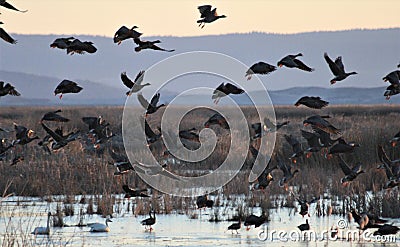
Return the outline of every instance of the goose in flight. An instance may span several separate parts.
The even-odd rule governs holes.
[[[378,150],[377,148],[378,156],[379,160],[383,163],[376,168],[380,169],[384,169],[388,180],[389,181],[385,184],[384,189],[388,189],[396,187],[400,185],[400,159],[396,160],[390,160],[386,153],[381,145],[378,145]]]
[[[345,186],[350,182],[354,180],[357,176],[365,172],[366,171],[362,170],[361,164],[358,164],[350,168],[348,164],[344,161],[342,157],[339,154],[339,164],[345,176],[341,179],[341,183]]]
[[[239,88],[236,86],[230,83],[221,83],[213,92],[212,99],[213,99],[215,104],[219,104],[218,103],[220,99],[221,98],[230,94],[243,94],[244,92],[244,90]]]
[[[28,11],[27,10],[23,10],[23,11],[18,9],[9,3],[5,0],[0,0],[0,6],[13,10],[24,13]]]
[[[41,120],[42,121],[47,121],[64,122],[68,122],[71,121],[67,118],[63,117],[57,113],[59,113],[63,111],[60,109],[55,111],[45,113]]]
[[[79,86],[78,85],[77,83],[69,80],[64,79],[64,80],[59,83],[54,92],[54,95],[60,94],[59,98],[62,99],[63,95],[63,94],[72,93],[79,93],[83,88]]]
[[[287,165],[279,159],[278,160],[278,168],[282,170],[283,174],[283,176],[279,181],[279,185],[280,187],[284,187],[286,191],[288,190],[288,186],[289,182],[293,180],[295,176],[295,174],[299,172],[298,168],[293,171],[291,165]]]
[[[139,52],[144,49],[149,49],[163,51],[167,52],[171,52],[175,51],[174,49],[170,50],[168,50],[158,47],[160,46],[154,45],[157,43],[161,43],[161,41],[160,40],[152,41],[143,41],[138,38],[134,38],[134,43],[138,45],[134,50],[137,52]]]
[[[205,24],[207,23],[211,23],[221,18],[226,18],[226,16],[224,15],[218,15],[216,10],[218,9],[216,8],[212,9],[212,6],[210,5],[201,5],[203,6],[198,6],[198,9],[201,15],[200,18],[202,19],[197,20],[197,23],[199,23],[199,27],[204,28]]]
[[[57,150],[65,146],[70,142],[75,141],[78,137],[80,133],[79,131],[73,132],[70,133],[64,136],[62,133],[62,130],[57,133],[56,132],[52,130],[43,123],[41,124],[43,128],[47,133],[49,135],[53,138],[53,141],[51,146],[53,150]]]
[[[272,164],[272,159],[269,159],[267,166],[265,168],[262,172],[258,177],[257,179],[257,183],[256,183],[252,185],[252,189],[257,190],[263,190],[267,188],[268,186],[274,179],[272,175],[272,171],[278,168],[276,164]],[[251,145],[250,145],[249,149],[253,159],[253,165],[258,155],[261,155],[258,150]],[[264,155],[260,157],[260,162],[266,162],[266,155]]]
[[[319,97],[307,96],[302,96],[295,104],[296,107],[303,105],[313,109],[321,109],[329,104],[329,102],[323,100]]]
[[[13,86],[9,83],[4,84],[6,83],[4,81],[0,81],[0,97],[8,95],[16,96],[20,96],[20,93],[17,91],[16,90],[14,86]]]
[[[90,225],[90,230],[88,231],[93,232],[109,232],[110,230],[110,229],[108,225],[109,222],[113,222],[111,220],[107,218],[105,221],[105,224],[98,223],[88,224],[89,227]]]
[[[335,84],[337,81],[341,81],[345,79],[349,76],[352,75],[357,74],[357,72],[354,72],[346,73],[344,67],[341,56],[337,57],[334,62],[332,61],[326,52],[324,53],[324,57],[329,66],[330,70],[331,70],[335,77],[330,81],[331,84]]]
[[[124,184],[126,185],[122,185],[123,191],[124,189],[125,194],[124,198],[139,197],[150,197],[149,195],[142,193],[148,190],[147,189],[143,189],[135,190],[131,188],[128,185]]]
[[[87,41],[83,42],[78,39],[76,39],[70,43],[67,47],[67,54],[73,55],[75,53],[79,54],[83,54],[86,52],[91,54],[96,52],[97,50],[97,49],[94,45],[93,47],[93,42]]]
[[[289,68],[297,68],[305,71],[310,72],[314,71],[314,69],[309,67],[306,65],[301,61],[296,58],[304,55],[301,53],[299,53],[295,55],[288,55],[281,59],[277,64],[280,67],[285,66]]]
[[[68,37],[66,38],[58,38],[54,40],[52,44],[50,44],[50,47],[53,48],[63,49],[67,49],[69,45],[70,45],[75,38],[73,37]]]
[[[302,137],[306,139],[307,142],[309,147],[304,151],[306,155],[306,158],[310,158],[312,153],[317,152],[319,152],[322,148],[323,146],[320,141],[320,137],[318,133],[314,132],[310,132],[302,130],[301,131]]]
[[[32,130],[20,125],[17,125],[15,122],[14,124],[14,128],[16,135],[16,139],[17,140],[13,141],[12,145],[17,144],[21,145],[25,145],[31,142],[36,139],[39,139],[39,137],[35,135],[35,131]]]
[[[304,152],[302,149],[300,142],[293,136],[290,134],[291,135],[286,135],[285,133],[284,137],[285,139],[289,144],[292,148],[293,152],[292,157],[291,155],[290,159],[293,163],[297,163],[297,158],[303,156]]]
[[[253,74],[257,74],[266,75],[276,70],[276,67],[270,64],[263,62],[259,62],[254,64],[246,71],[245,78],[246,76],[248,81],[249,80],[251,79]]]
[[[13,39],[4,29],[0,27],[0,38],[7,42],[11,44],[16,44],[17,42],[17,40]],[[4,24],[4,23],[0,21],[0,24]]]
[[[33,230],[32,234],[37,235],[49,235],[50,233],[50,222],[51,212],[48,212],[47,222],[47,226],[45,227],[37,227]]]
[[[384,77],[382,79],[386,82],[388,82],[392,85],[389,85],[384,93],[384,97],[385,96],[387,100],[389,100],[391,96],[395,95],[400,93],[400,71],[398,70],[391,72]]]
[[[122,72],[121,75],[121,79],[124,85],[130,89],[126,94],[128,96],[132,95],[131,94],[139,92],[143,87],[148,86],[151,84],[149,83],[142,84],[144,77],[144,75],[145,71],[140,71],[133,82],[126,74],[126,72]]]
[[[140,162],[136,162],[138,163],[133,164],[134,170],[138,173],[147,174],[145,175],[152,176],[157,176],[159,175],[168,177],[174,180],[177,180],[182,181],[183,179],[165,169],[164,167],[157,163],[158,164],[145,164]]]
[[[335,127],[326,120],[326,118],[330,118],[329,116],[325,116],[316,115],[309,117],[303,121],[303,125],[305,126],[310,125],[314,129],[320,129],[328,133],[333,134],[341,134],[341,130]]]
[[[141,93],[138,93],[137,96],[139,102],[146,111],[145,115],[151,114],[155,113],[158,109],[166,105],[164,104],[157,105],[159,101],[160,97],[160,93],[156,93],[152,98],[150,102],[150,103],[145,99]]]
[[[208,119],[204,125],[205,128],[210,128],[211,125],[218,125],[223,128],[229,130],[230,128],[226,120],[221,114],[217,113],[216,113]]]
[[[332,146],[329,151],[328,154],[328,155],[344,153],[350,153],[354,152],[357,147],[360,147],[360,144],[353,142],[347,142],[342,138],[337,139],[338,143]]]
[[[132,38],[132,39],[139,38],[142,34],[133,29],[137,29],[139,27],[135,26],[134,26],[130,29],[125,26],[123,26],[119,28],[114,35],[113,41],[119,45],[120,45],[122,41]]]
[[[121,154],[117,154],[115,151],[110,148],[108,150],[110,155],[113,160],[113,164],[112,162],[111,164],[116,167],[117,171],[113,174],[116,175],[122,175],[127,173],[131,170],[134,170],[133,167],[129,161],[128,157],[125,157],[127,156]]]

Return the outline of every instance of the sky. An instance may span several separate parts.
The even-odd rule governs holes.
[[[10,33],[27,34],[82,34],[106,36],[113,36],[116,30],[123,25],[130,27],[134,25],[139,27],[138,31],[143,33],[147,36],[195,36],[234,33],[262,32],[273,33],[296,33],[316,31],[330,31],[354,29],[371,29],[400,27],[400,19],[399,14],[400,0],[257,0],[241,1],[237,0],[223,1],[156,0],[152,1],[146,0],[38,0],[31,1],[23,0],[6,0],[10,3],[21,10],[29,10],[25,13],[20,13],[0,7],[0,20],[5,23],[2,27]],[[196,21],[200,16],[196,6],[210,4],[217,8],[218,15],[226,14],[227,18],[219,20],[200,29]]]

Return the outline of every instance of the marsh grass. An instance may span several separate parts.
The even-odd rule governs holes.
[[[343,205],[332,205],[333,213],[345,213],[351,206],[368,211],[370,204],[383,216],[400,217],[400,206],[398,188],[391,192],[382,190],[386,179],[384,172],[376,169],[379,162],[376,153],[377,144],[382,144],[392,160],[400,157],[399,147],[391,148],[387,142],[400,128],[400,108],[396,106],[383,106],[330,106],[320,111],[290,106],[280,106],[275,108],[278,121],[289,120],[290,124],[282,129],[277,135],[274,153],[283,157],[289,157],[292,151],[283,137],[283,133],[291,133],[300,140],[305,147],[305,140],[301,138],[300,129],[311,130],[303,127],[302,122],[306,117],[317,114],[331,116],[330,122],[341,129],[346,140],[359,142],[361,146],[356,152],[342,156],[351,165],[360,162],[367,173],[361,175],[349,186],[343,187],[339,181],[343,174],[338,165],[337,159],[328,160],[318,153],[307,159],[303,158],[295,165],[300,171],[292,182],[299,196],[310,198],[326,194],[330,197],[342,198]],[[110,159],[108,152],[88,152],[82,150],[78,140],[59,151],[48,155],[34,142],[25,147],[17,146],[9,155],[8,159],[16,153],[23,153],[25,161],[11,168],[7,161],[0,161],[0,191],[22,196],[37,196],[51,200],[54,195],[70,195],[65,197],[63,215],[75,213],[65,205],[80,203],[73,200],[75,195],[94,195],[85,197],[87,214],[98,214],[106,216],[120,211],[122,206],[114,208],[116,201],[113,195],[122,193],[121,185],[127,183],[137,188],[146,188],[146,184],[134,172],[119,178],[114,176],[114,167],[107,164]],[[252,165],[250,157],[246,150],[234,150],[236,157],[247,157],[242,169],[219,193],[222,198],[229,198],[233,195],[243,195],[246,199],[242,204],[244,208],[238,209],[240,215],[246,215],[252,206],[260,206],[264,209],[284,206],[293,208],[293,197],[287,196],[282,200],[277,200],[278,196],[286,193],[277,183],[283,172],[277,170],[273,172],[275,179],[264,192],[249,192],[248,176]],[[147,214],[151,207],[159,213],[189,212],[195,218],[195,198],[177,198],[172,196],[159,194],[156,190],[152,190],[152,199],[132,200],[127,206],[134,215]],[[87,127],[79,118],[86,116],[102,116],[109,122],[114,133],[121,134],[122,107],[63,107],[62,115],[72,120],[62,125],[65,131],[79,129],[86,132]],[[182,162],[182,165],[169,165],[169,169],[178,174],[195,175],[207,173],[219,166],[224,160],[230,147],[230,138],[227,130],[213,126],[212,128],[219,137],[216,148],[206,160],[196,163]],[[39,123],[40,116],[54,108],[1,107],[0,116],[2,127],[11,128],[13,121],[32,129],[42,138],[45,134]],[[199,109],[188,114],[180,125],[180,129],[196,128],[201,129],[213,112],[208,109]],[[259,121],[253,107],[242,107],[249,125]],[[149,123],[156,132],[163,110],[149,117]],[[114,138],[112,146],[124,151],[121,138]],[[161,161],[162,150],[156,149],[153,154]],[[56,123],[48,123],[53,129],[60,125]],[[0,137],[13,138],[11,133]],[[321,204],[321,216],[328,205],[323,209]]]

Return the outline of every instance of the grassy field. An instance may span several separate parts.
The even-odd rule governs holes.
[[[306,146],[305,140],[301,138],[300,129],[311,130],[302,125],[303,120],[309,116],[317,114],[331,116],[330,123],[341,129],[346,140],[360,143],[361,147],[354,152],[343,156],[350,166],[360,162],[366,173],[361,175],[346,188],[339,182],[343,175],[336,158],[328,160],[320,154],[315,154],[309,159],[300,159],[296,166],[300,171],[293,181],[298,195],[309,198],[324,195],[348,203],[335,213],[344,213],[350,205],[355,205],[361,210],[373,205],[375,211],[384,216],[400,217],[400,197],[398,188],[386,192],[382,188],[386,180],[385,171],[376,169],[379,162],[376,151],[377,145],[381,143],[392,160],[400,158],[399,147],[391,147],[388,142],[400,129],[400,108],[396,106],[350,106],[330,106],[321,111],[291,106],[279,106],[275,108],[277,121],[289,120],[290,124],[277,133],[274,153],[289,158],[293,151],[283,138],[283,134],[293,134]],[[133,172],[121,177],[114,176],[115,168],[109,164],[110,158],[108,152],[86,152],[78,140],[58,152],[50,154],[45,153],[35,141],[25,146],[18,146],[9,153],[7,159],[0,162],[0,191],[25,196],[36,196],[49,198],[53,195],[106,195],[112,203],[111,194],[123,193],[121,185],[128,184],[132,187],[147,188],[146,184]],[[263,205],[267,207],[276,206],[271,198],[287,195],[288,206],[293,198],[277,183],[282,175],[282,171],[276,170],[273,173],[275,180],[264,192],[250,192],[247,178],[252,165],[250,156],[246,150],[232,150],[239,155],[247,155],[246,161],[240,173],[222,189],[218,193],[225,198],[235,195],[242,194],[246,196],[248,205]],[[103,116],[110,124],[111,128],[117,135],[109,145],[123,151],[123,144],[120,135],[122,127],[121,123],[123,107],[63,107],[62,115],[72,120],[62,125],[65,131],[80,129],[84,133],[88,128],[80,119],[85,116]],[[47,112],[57,110],[52,107],[0,107],[0,128],[13,129],[13,122],[34,130],[42,138],[45,134],[39,122],[42,115]],[[196,164],[189,163],[178,166],[167,166],[171,171],[184,174],[188,169],[201,172],[217,168],[224,160],[230,147],[229,131],[216,127],[212,127],[219,138],[215,151],[206,159]],[[189,113],[181,122],[180,129],[195,127],[199,130],[213,113],[210,109],[199,109]],[[166,202],[159,212],[167,212],[184,206],[185,199],[178,199],[165,195],[172,202]],[[243,107],[243,111],[249,124],[257,122],[257,115],[253,108]],[[163,116],[161,111],[150,116],[148,121],[154,130]],[[16,154],[24,155],[24,161],[10,167],[10,160]],[[1,132],[0,137],[13,139],[15,134]],[[160,160],[163,150],[156,148],[154,155]],[[53,128],[61,124],[55,123],[48,123]]]

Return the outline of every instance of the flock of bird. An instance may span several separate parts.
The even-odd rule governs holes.
[[[338,164],[344,175],[340,182],[346,186],[364,172],[359,164],[352,166],[346,163],[341,154],[351,153],[357,150],[358,143],[346,141],[341,135],[341,130],[332,125],[328,120],[330,116],[313,115],[303,121],[303,126],[311,126],[311,131],[301,130],[301,135],[307,142],[309,148],[303,149],[299,140],[291,134],[285,134],[284,138],[292,148],[293,154],[289,157],[271,157],[264,171],[252,186],[253,190],[265,190],[274,179],[272,172],[276,169],[282,170],[283,175],[278,184],[286,189],[299,170],[284,160],[290,159],[295,165],[299,159],[308,158],[314,153],[322,152],[328,160],[337,155]],[[37,143],[48,153],[56,152],[70,143],[78,140],[84,142],[86,146],[96,150],[107,144],[109,140],[116,136],[111,130],[109,123],[101,117],[83,117],[82,121],[89,127],[86,133],[80,130],[64,133],[61,126],[54,130],[48,126],[48,122],[66,123],[70,120],[60,115],[61,110],[45,113],[40,121],[43,129],[47,134]],[[147,138],[148,147],[166,138],[168,134],[155,133],[146,120],[147,116],[155,113],[165,104],[159,104],[160,93],[155,94],[149,101],[144,98],[140,91],[150,83],[144,83],[145,71],[140,71],[132,81],[125,72],[121,73],[121,81],[129,90],[125,95],[137,94],[138,101],[145,111],[143,128]],[[140,163],[132,164],[124,154],[116,152],[109,146],[108,150],[113,160],[112,164],[117,168],[115,175],[122,175],[132,171],[139,172],[141,168],[146,174],[158,175],[164,172],[166,165],[151,167]],[[133,49],[138,52],[144,49],[149,49],[170,52],[174,51],[161,48],[157,45],[160,41],[145,41],[141,39],[142,34],[135,30],[137,26],[130,28],[123,26],[118,29],[113,38],[114,43],[119,44],[126,40],[132,39],[137,46]],[[35,131],[24,126],[14,124],[15,139],[11,141],[3,137],[0,147],[0,158],[5,159],[8,151],[19,146],[25,146],[39,138]],[[67,54],[75,54],[94,53],[98,50],[91,41],[81,41],[73,37],[55,39],[49,47],[66,50]],[[388,180],[383,188],[388,189],[400,186],[400,160],[390,160],[380,144],[377,149],[379,158],[382,163],[378,168],[384,169]],[[369,225],[374,216],[365,214],[360,215],[353,210],[351,214],[362,230],[371,227],[378,227],[376,234],[392,234],[397,232],[400,228],[378,221]],[[266,117],[263,122],[250,124],[255,134],[251,137],[253,141],[277,131],[289,124],[289,121],[274,123]],[[337,57],[334,62],[325,52],[324,58],[334,76],[329,83],[334,84],[358,73],[345,71],[341,56]],[[303,54],[299,53],[294,55],[287,55],[277,62],[278,67],[294,68],[308,72],[315,71],[299,59]],[[231,94],[244,94],[244,90],[230,83],[221,83],[214,91],[211,97],[216,105],[222,97]],[[202,17],[197,22],[202,29],[206,23],[210,23],[227,16],[217,14],[216,8],[212,9],[211,4],[197,7]],[[400,93],[400,70],[395,70],[382,79],[390,83],[384,94],[388,99],[392,96]],[[196,128],[179,131],[179,136],[186,148],[195,149],[201,144]],[[251,66],[245,73],[245,77],[250,81],[253,74],[266,75],[277,70],[276,66],[263,62],[258,62]],[[79,93],[83,88],[78,83],[65,79],[54,90],[55,95],[60,94],[60,100],[64,94]],[[293,105],[298,106],[302,105],[314,109],[322,109],[330,103],[315,96],[303,96]],[[209,128],[213,125],[218,125],[222,128],[229,130],[229,126],[225,118],[218,113],[214,113],[204,124],[204,128]],[[253,225],[258,227],[267,221],[266,216],[249,215],[243,223],[248,228]],[[19,96],[20,94],[11,84],[0,81],[0,97],[8,95]],[[135,190],[126,185],[122,185],[126,198],[137,197],[149,197],[143,189]],[[208,199],[207,195],[198,196],[196,203],[198,208],[213,207],[213,201]],[[141,222],[149,231],[156,222],[156,216],[154,210],[149,211],[150,218],[146,219]],[[104,224],[90,224],[91,231],[110,231],[107,223],[111,222],[108,218]],[[308,214],[309,202],[297,198],[301,208],[300,213],[303,217]],[[0,27],[0,37],[8,43],[14,44],[17,42]],[[49,234],[49,219],[46,228],[35,228],[33,234]],[[0,0],[0,6],[17,11],[21,11],[4,0]],[[254,159],[262,154],[251,144],[249,150]],[[23,160],[23,155],[16,154],[10,165],[14,165]],[[227,230],[238,231],[241,227],[241,220],[237,223],[232,224]],[[400,131],[390,142],[395,147],[400,139]],[[306,223],[299,226],[301,231],[310,229],[307,218]],[[1,127],[1,132],[12,132]],[[163,153],[168,157],[168,150]]]

